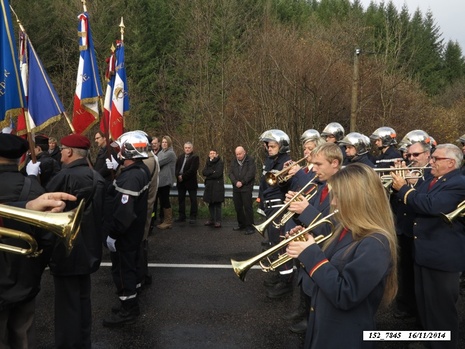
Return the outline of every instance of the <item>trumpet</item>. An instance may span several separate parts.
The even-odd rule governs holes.
[[[386,181],[391,180],[392,182],[393,177],[389,174],[381,174],[384,173],[389,173],[394,172],[399,175],[405,179],[417,179],[424,176],[424,171],[425,167],[410,167],[406,166],[408,167],[396,168],[374,168],[373,170],[380,173],[379,175],[381,179],[381,180]],[[410,172],[410,174],[406,175],[405,176],[405,172]]]
[[[462,201],[457,207],[455,210],[447,214],[441,213],[443,220],[449,224],[452,224],[454,219],[458,217],[464,217],[465,215],[465,201]]]
[[[318,185],[315,183],[313,178],[312,180],[306,183],[302,189],[298,192],[285,204],[277,210],[274,214],[261,224],[252,226],[263,236],[265,235],[265,230],[267,226],[271,223],[277,228],[278,228],[285,224],[292,216],[289,217],[283,222],[282,218],[279,223],[275,223],[274,220],[287,210],[292,202],[296,200],[299,196],[305,192],[307,188],[312,187],[309,191],[309,194],[306,195],[306,199],[308,200],[316,194]]]
[[[231,259],[231,265],[236,275],[243,281],[245,281],[246,274],[250,268],[258,262],[263,272],[273,271],[280,266],[293,259],[286,253],[279,255],[277,259],[273,261],[270,260],[270,257],[288,244],[293,241],[305,241],[305,235],[319,226],[326,223],[331,225],[331,232],[327,236],[319,235],[315,237],[315,241],[318,245],[330,238],[334,232],[334,224],[328,219],[338,212],[336,209],[334,212],[319,220],[318,219],[321,215],[320,213],[311,224],[306,228],[282,241],[278,244],[250,259],[243,261],[238,261]]]
[[[271,186],[275,186],[279,184],[287,182],[290,178],[288,175],[289,170],[293,167],[301,163],[307,159],[307,156],[306,156],[293,163],[280,171],[274,170],[270,171],[265,174],[265,180],[267,184]]]
[[[77,208],[72,211],[59,213],[41,212],[0,204],[0,217],[11,219],[38,227],[50,231],[61,238],[63,240],[68,256],[72,249],[76,238],[80,230],[80,223],[82,218],[82,214],[84,210],[84,200],[81,201]],[[29,249],[7,244],[0,243],[0,251],[2,251],[34,257],[39,256],[42,251],[38,249],[37,241],[29,234],[16,230],[0,227],[0,237],[7,237],[24,241],[29,245]]]

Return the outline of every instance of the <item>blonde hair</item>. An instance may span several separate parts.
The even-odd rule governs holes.
[[[171,147],[172,146],[172,142],[171,137],[170,137],[166,135],[162,137],[162,141],[163,139],[167,141],[168,147]]]
[[[394,299],[397,292],[397,240],[395,230],[394,220],[387,195],[379,177],[372,168],[364,164],[359,163],[355,163],[345,167],[332,176],[327,182],[330,187],[331,198],[335,197],[337,201],[338,212],[337,217],[342,226],[351,230],[354,241],[359,241],[364,238],[371,236],[375,233],[385,236],[389,244],[389,248],[391,255],[391,266],[387,278],[383,298],[383,302],[386,306]],[[342,228],[341,226],[327,244],[339,237]]]
[[[339,166],[340,169],[342,165],[343,156],[342,152],[339,146],[335,143],[326,142],[322,144],[313,149],[312,153],[312,157],[314,157],[320,154],[324,156],[329,163],[330,161],[330,163],[334,160],[338,160]]]

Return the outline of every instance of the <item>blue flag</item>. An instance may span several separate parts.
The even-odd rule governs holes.
[[[23,89],[18,64],[18,59],[17,50],[15,44],[14,35],[9,4],[8,0],[0,0],[1,8],[0,41],[0,49],[1,53],[0,62],[0,70],[1,74],[0,81],[0,127],[10,126],[12,119],[20,114],[25,106]]]

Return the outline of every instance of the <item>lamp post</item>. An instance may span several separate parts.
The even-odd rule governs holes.
[[[358,107],[358,100],[359,78],[359,57],[362,51],[357,47],[354,52],[354,69],[353,73],[352,96],[351,106],[350,127],[350,132],[356,132],[356,127]]]

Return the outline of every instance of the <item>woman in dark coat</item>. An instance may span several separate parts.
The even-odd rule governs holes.
[[[306,277],[302,281],[303,290],[311,297],[311,308],[304,347],[308,349],[313,348],[373,348],[377,342],[363,341],[363,331],[376,330],[375,315],[380,304],[388,305],[394,298],[397,290],[397,278],[396,265],[397,257],[395,228],[388,200],[378,175],[368,165],[355,163],[344,168],[327,180],[331,188],[331,205],[339,210],[336,217],[339,222],[331,239],[322,247],[318,246],[311,235],[307,235],[307,241],[291,241],[287,248],[287,253],[290,257],[297,258],[304,265]]]
[[[222,204],[224,200],[225,191],[224,186],[224,175],[223,177],[224,164],[218,154],[215,150],[210,150],[209,155],[202,173],[205,178],[205,188],[203,198],[204,201],[209,204],[210,219],[204,224],[207,226],[213,226],[216,228],[221,228],[221,216]]]

